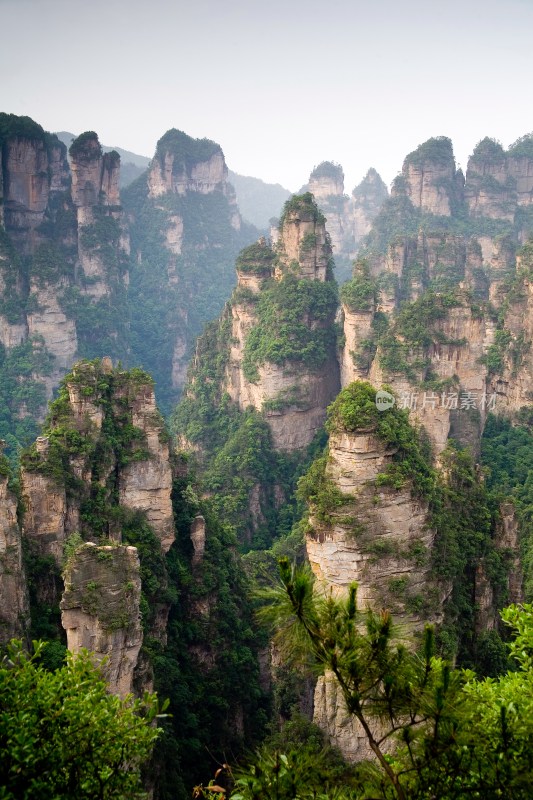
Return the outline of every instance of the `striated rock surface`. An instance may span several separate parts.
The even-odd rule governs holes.
[[[140,385],[134,396],[127,399],[132,412],[131,424],[142,433],[146,446],[146,454],[144,458],[130,461],[121,471],[118,483],[119,491],[119,502],[126,507],[144,512],[149,523],[160,541],[163,551],[167,552],[175,538],[173,515],[171,499],[172,477],[168,436],[166,435],[164,422],[156,406],[153,385]]]
[[[89,356],[96,355],[105,340],[115,355],[124,356],[124,321],[120,319],[128,276],[127,266],[129,242],[121,207],[118,187],[120,163],[116,152],[103,155],[95,132],[84,133],[71,145],[71,166],[68,161],[65,145],[28,118],[2,114],[0,118],[0,147],[2,151],[1,181],[4,197],[4,230],[0,230],[0,336],[9,356],[15,347],[31,343],[35,355],[33,369],[16,375],[35,399],[26,408],[14,409],[14,417],[21,413],[40,420],[44,414],[44,406],[80,351]],[[37,355],[36,344],[43,353]]]
[[[15,496],[8,487],[7,465],[3,462],[0,477],[0,645],[4,644],[12,638],[25,638],[29,623],[29,605],[28,592],[22,558],[22,540],[17,518],[17,501]]]
[[[331,522],[325,522],[311,512],[306,547],[311,567],[321,584],[339,594],[344,594],[352,582],[357,581],[360,607],[392,608],[412,630],[428,619],[429,555],[435,534],[428,526],[428,509],[424,501],[414,498],[410,484],[399,490],[381,486],[375,480],[391,466],[394,453],[370,430],[358,432],[340,432],[330,435],[329,456],[324,475],[346,498],[338,513],[331,514]],[[412,610],[419,602],[423,605],[418,613]]]
[[[92,652],[97,663],[104,661],[103,671],[111,691],[124,697],[133,690],[133,674],[138,658],[143,639],[140,616],[141,587],[139,558],[135,546],[98,546],[93,543],[87,543],[79,548],[69,559],[64,570],[65,590],[61,602],[62,624],[67,634],[68,649],[74,654],[84,647]]]

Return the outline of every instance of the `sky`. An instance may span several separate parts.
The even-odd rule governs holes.
[[[451,137],[457,162],[465,169],[469,153],[484,135],[498,139],[505,147],[533,129],[533,107],[531,103],[533,0],[260,0],[0,0],[0,111],[31,117],[49,131],[97,131],[101,142],[152,157],[158,139],[172,126],[198,138],[208,137],[222,145],[229,168],[297,191],[307,180],[312,167],[327,159],[343,165],[346,191],[350,191],[373,165],[388,183],[400,172],[404,156],[432,135]]]

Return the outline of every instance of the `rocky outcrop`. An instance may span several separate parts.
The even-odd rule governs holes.
[[[402,490],[381,486],[376,481],[392,463],[394,449],[386,446],[370,429],[354,432],[341,431],[331,434],[325,476],[345,497],[343,505],[331,515],[331,522],[325,522],[311,510],[306,546],[309,562],[320,584],[342,596],[356,580],[360,608],[390,608],[402,616],[402,621],[413,630],[432,616],[442,613],[434,597],[434,609],[428,608],[430,583],[429,555],[435,534],[428,525],[428,505],[413,496],[413,487],[408,484]]]
[[[242,410],[251,407],[263,412],[271,430],[275,448],[285,451],[298,450],[308,445],[325,420],[325,408],[338,391],[338,370],[331,337],[327,356],[319,368],[305,365],[298,350],[283,360],[258,357],[252,367],[249,339],[252,330],[256,339],[261,338],[266,342],[283,334],[290,338],[293,334],[283,332],[291,326],[280,317],[288,311],[279,308],[281,331],[277,329],[275,305],[282,302],[283,286],[296,297],[299,290],[294,280],[308,281],[311,300],[308,311],[299,324],[306,327],[311,336],[322,337],[322,332],[332,327],[335,308],[334,294],[329,297],[330,312],[319,317],[313,307],[314,284],[321,283],[331,284],[331,251],[323,218],[309,194],[290,200],[280,224],[280,236],[275,252],[262,240],[243,251],[237,261],[238,287],[231,305],[232,331],[225,386],[231,398]],[[273,309],[263,318],[256,303],[268,303],[271,298]],[[276,289],[264,280],[274,277],[280,288]]]
[[[69,149],[72,174],[72,201],[76,209],[78,228],[78,251],[79,265],[84,275],[83,292],[97,301],[109,293],[112,278],[128,283],[126,260],[129,253],[129,238],[123,217],[119,191],[120,157],[115,150],[104,154],[96,133],[89,131],[76,138]]]
[[[128,278],[127,266],[129,241],[120,205],[118,186],[120,162],[117,153],[102,154],[96,134],[89,132],[77,138],[71,146],[71,163],[69,167],[65,145],[28,118],[0,114],[0,146],[2,150],[2,177],[5,231],[0,231],[0,289],[2,300],[0,312],[0,336],[8,354],[17,346],[29,341],[40,344],[42,355],[34,369],[19,376],[30,394],[44,386],[43,401],[51,398],[53,391],[73,363],[80,349],[88,356],[99,354],[100,338],[117,347],[117,354],[124,355],[123,322],[97,303],[111,304],[118,310]],[[38,410],[34,401],[32,409],[20,411],[40,418],[44,413],[44,401]]]
[[[142,643],[142,632],[140,616],[141,583],[139,558],[135,546],[99,546],[89,542],[78,549],[68,560],[64,570],[65,590],[61,601],[62,623],[66,631],[68,648],[74,654],[85,648],[93,654],[96,664],[104,661],[102,669],[111,691],[123,697],[131,693],[133,686],[133,676]]]
[[[206,537],[206,525],[204,517],[201,515],[197,515],[191,524],[191,528],[190,535],[193,546],[192,566],[196,566],[202,563],[205,551]]]
[[[25,638],[29,625],[29,605],[28,592],[22,558],[22,540],[17,518],[17,499],[8,486],[8,473],[3,455],[3,462],[0,466],[2,470],[0,474],[0,645],[4,644],[12,638]]]
[[[169,446],[162,418],[156,407],[152,380],[139,370],[128,373],[113,369],[109,358],[98,364],[80,362],[67,378],[61,393],[60,425],[70,440],[79,443],[77,447],[67,445],[54,435],[58,421],[52,416],[46,429],[47,435],[39,438],[22,463],[21,481],[25,507],[24,534],[34,542],[42,555],[52,556],[58,565],[62,563],[64,545],[71,534],[79,531],[88,538],[96,536],[94,525],[100,525],[100,537],[121,542],[120,523],[101,520],[102,506],[110,510],[114,505],[143,514],[166,552],[174,540],[174,527],[171,501],[172,481]],[[115,437],[110,446],[109,436]]]
[[[59,567],[62,562],[64,544],[68,536],[75,528],[70,529],[69,522],[73,516],[78,523],[78,514],[68,514],[66,488],[53,475],[35,471],[23,464],[21,471],[22,494],[24,505],[23,532],[26,537],[34,543],[41,556],[51,556]],[[50,446],[49,437],[39,437],[35,445],[35,455],[43,465],[48,462]]]
[[[533,203],[533,138],[530,134],[519,140],[506,151],[499,143],[492,139],[486,138],[479,142],[469,160],[466,177],[465,195],[471,216],[516,222],[519,208],[528,207]]]
[[[451,216],[454,206],[462,201],[464,179],[461,172],[456,170],[451,141],[445,137],[437,137],[427,141],[406,157],[400,179],[395,181],[392,192],[393,197],[404,194],[409,198],[414,207],[424,212],[439,216]]]
[[[318,678],[314,694],[314,706],[313,721],[325,734],[331,745],[338,748],[345,759],[351,763],[373,758],[373,754],[368,743],[368,739],[362,727],[348,710],[341,690],[337,681],[330,672]],[[380,727],[379,720],[374,720],[370,727],[378,740]],[[390,745],[386,750],[391,750]]]
[[[146,449],[145,458],[132,460],[121,470],[118,482],[119,502],[125,507],[144,512],[149,523],[160,541],[163,552],[167,552],[175,538],[171,493],[172,489],[172,473],[170,463],[169,439],[166,434],[164,421],[157,409],[153,385],[140,385],[134,396],[127,399],[132,412],[131,423],[137,430],[141,431]]]

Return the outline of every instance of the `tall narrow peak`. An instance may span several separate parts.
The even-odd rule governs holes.
[[[78,228],[78,254],[85,281],[83,292],[97,300],[109,292],[110,279],[127,282],[127,258],[129,254],[129,239],[124,223],[119,190],[120,156],[114,151],[104,154],[96,133],[88,131],[76,138],[69,148],[72,174],[72,199],[77,212]]]
[[[252,407],[265,413],[277,449],[292,451],[308,445],[325,419],[325,409],[338,390],[338,376],[333,323],[337,301],[336,289],[332,273],[332,255],[324,218],[310,193],[293,197],[286,205],[279,225],[280,235],[274,254],[265,243],[260,243],[249,265],[247,261],[250,250],[244,252],[237,263],[240,288],[249,280],[250,271],[255,272],[256,289],[253,295],[236,296],[232,311],[234,344],[227,371],[227,391],[242,410]]]
[[[439,216],[451,216],[458,204],[462,203],[463,185],[462,174],[456,171],[451,139],[442,136],[429,139],[405,158],[400,179],[393,186],[393,197],[403,193],[409,198],[414,207],[424,212]]]

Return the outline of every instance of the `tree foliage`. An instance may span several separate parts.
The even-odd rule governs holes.
[[[160,731],[153,724],[158,714],[158,706],[155,696],[146,694],[142,700],[123,699],[108,693],[106,684],[86,651],[76,656],[68,655],[66,663],[54,672],[47,671],[40,662],[44,644],[35,642],[33,655],[26,654],[18,641],[8,646],[6,655],[0,665],[0,797],[4,800],[69,800],[75,796],[78,800],[134,800],[146,797],[141,780],[141,768],[149,758]]]

